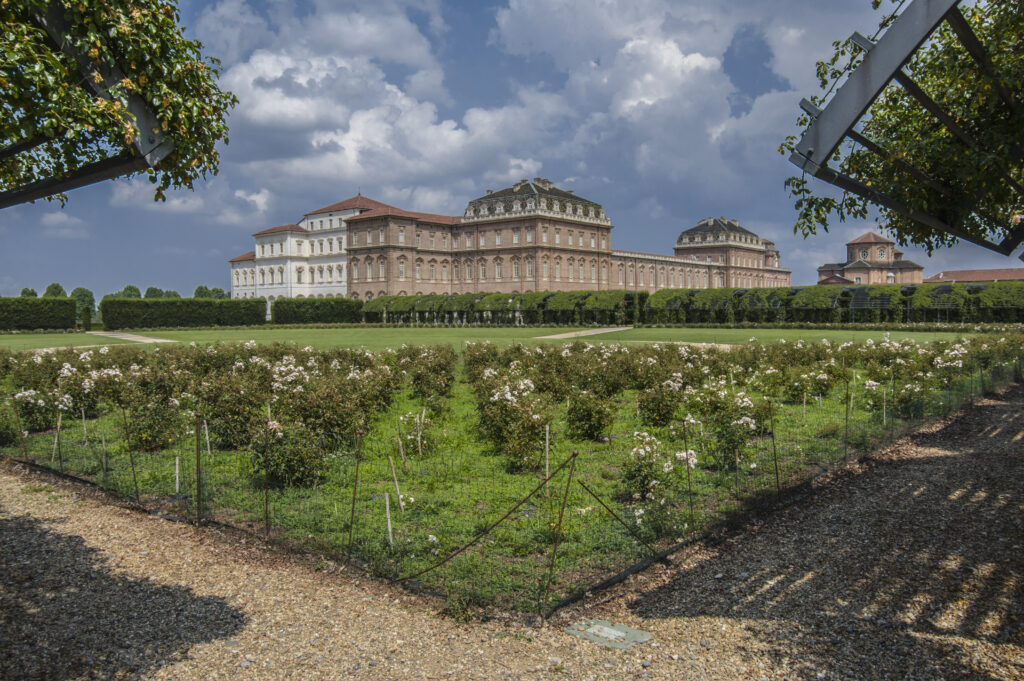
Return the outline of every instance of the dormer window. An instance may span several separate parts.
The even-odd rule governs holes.
[[[883,260],[886,256],[886,252],[885,248],[879,248],[878,251],[878,258]]]
[[[869,256],[869,251],[865,249],[860,252],[860,255],[861,259],[865,259],[866,260]]]

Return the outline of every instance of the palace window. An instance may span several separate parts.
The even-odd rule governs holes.
[[[379,278],[382,280],[386,278],[386,265],[385,261],[379,261]]]
[[[499,231],[495,233],[495,245],[499,246],[502,245],[502,233]]]
[[[534,275],[533,261],[527,261],[526,266],[526,274],[528,278],[532,278]]]
[[[379,230],[379,243],[383,244],[385,241],[385,231],[383,228]]]
[[[602,281],[606,283],[607,283],[608,279],[607,270],[607,265],[603,263],[602,268]]]
[[[448,237],[445,233],[445,235],[442,235],[442,248],[447,249],[448,247]]]
[[[351,237],[351,242],[353,247],[359,246],[358,245],[358,233],[356,232],[352,232]]]
[[[405,242],[405,232],[404,228],[400,228],[398,232],[398,240],[399,244],[404,244]]]
[[[527,230],[526,235],[526,242],[529,243],[533,243],[534,239],[534,235],[533,230]]]
[[[520,240],[520,233],[517,231],[513,231],[512,236],[512,240],[513,244],[518,244]]]
[[[580,262],[578,266],[579,280],[581,283],[584,279],[584,266],[583,262]]]
[[[420,280],[422,275],[421,264],[422,263],[416,263],[415,268],[415,278],[416,280]]]
[[[418,249],[421,245],[421,233],[417,232],[415,236],[415,245]]]
[[[467,281],[471,281],[472,277],[472,267],[471,263],[466,263],[465,272],[465,277]]]
[[[548,277],[548,262],[545,260],[542,264],[542,278],[546,280]]]
[[[513,263],[513,278],[518,279],[520,275],[519,265],[518,261],[514,262]]]
[[[429,278],[432,282],[433,281],[435,280],[435,265],[430,263],[429,268]]]
[[[479,277],[482,281],[486,279],[486,265],[483,261],[480,264],[480,273]]]
[[[560,230],[555,230],[554,241],[555,244],[558,245],[560,244]]]
[[[367,237],[366,241],[367,245],[372,245],[373,241],[372,239],[373,235],[373,233],[371,230],[367,230],[366,237],[367,235]]]
[[[480,233],[479,238],[479,246],[482,248],[486,246],[486,236],[484,233]]]
[[[303,270],[300,266],[299,268],[296,268],[296,281],[299,285],[303,283]]]
[[[270,246],[270,255],[273,256],[274,254],[274,243],[271,243]]]
[[[593,263],[591,263],[590,271],[590,275],[591,281],[596,281],[596,265]]]
[[[429,237],[429,246],[432,250],[435,246],[435,234],[430,232]]]
[[[441,275],[442,281],[447,281],[448,277],[448,269],[447,265],[442,265],[441,268]]]
[[[547,244],[548,240],[548,232],[547,228],[543,228],[542,231],[542,242]]]
[[[405,261],[399,261],[398,265],[399,267],[399,278],[403,280],[404,280],[405,276]]]
[[[495,262],[495,279],[499,281],[502,277],[502,262]]]
[[[606,249],[606,238],[607,237],[603,236],[601,238],[601,249]]]
[[[590,236],[590,246],[591,248],[595,248],[595,237],[592,233]]]
[[[878,258],[883,260],[886,256],[886,250],[883,248],[879,248],[878,251]]]

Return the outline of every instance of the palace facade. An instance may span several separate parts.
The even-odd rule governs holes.
[[[359,196],[307,213],[299,222],[255,232],[255,250],[231,260],[232,298],[266,296],[268,303],[280,297],[350,297],[368,300],[384,295],[404,295],[615,289],[656,291],[664,288],[789,287],[790,271],[781,267],[779,253],[774,244],[741,227],[737,221],[711,217],[680,233],[672,256],[612,249],[611,222],[599,204],[554,186],[549,180],[534,178],[471,200],[462,216],[457,217],[408,211]]]

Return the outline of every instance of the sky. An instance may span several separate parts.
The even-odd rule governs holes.
[[[879,18],[868,0],[483,0],[205,0],[181,0],[186,37],[198,39],[222,64],[221,86],[237,94],[219,175],[155,204],[151,186],[142,178],[115,180],[70,192],[66,207],[47,201],[0,210],[0,295],[16,295],[25,285],[41,292],[50,281],[89,288],[99,297],[130,284],[176,290],[188,296],[198,284],[228,288],[228,259],[252,249],[252,232],[299,220],[303,214],[359,193],[407,209],[461,216],[468,200],[526,178],[543,177],[603,205],[613,224],[612,247],[669,254],[679,233],[707,217],[726,216],[777,244],[795,285],[815,283],[818,265],[844,260],[845,242],[876,226],[873,221],[838,224],[829,231],[806,239],[793,233],[795,211],[782,182],[798,171],[776,149],[788,134],[797,134],[798,100],[818,92],[813,63],[831,54],[831,42],[855,31],[873,34]],[[924,265],[926,276],[944,269],[1014,267],[1017,261],[966,244],[932,253],[906,247],[904,257]]]

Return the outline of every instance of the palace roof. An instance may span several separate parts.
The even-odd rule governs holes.
[[[993,269],[959,270],[948,270],[924,279],[924,283],[986,282],[1024,280],[1024,268],[997,268]]]
[[[307,233],[307,230],[296,224],[286,224],[266,229],[255,233],[251,236],[260,236],[272,234],[288,232]]]
[[[246,253],[231,259],[229,262],[233,263],[237,262],[254,261],[255,259],[255,251],[250,251]]]
[[[708,218],[699,222],[696,226],[687,229],[680,233],[677,243],[681,243],[686,242],[685,237],[709,234],[723,232],[758,237],[754,233],[740,226],[737,220],[728,220],[723,217],[718,218]]]
[[[386,208],[394,208],[387,204],[358,194],[358,195],[307,213],[307,215],[313,215],[332,212],[356,209],[361,211],[368,210]]]
[[[387,216],[410,218],[421,222],[450,225],[461,223],[461,218],[437,214],[424,213],[412,211],[408,211],[390,206],[384,206],[365,211],[357,215],[346,218],[346,222],[350,223],[355,221]]]
[[[523,179],[511,187],[491,192],[471,200],[470,203],[506,198],[510,198],[534,196],[547,196],[562,200],[575,201],[590,205],[599,206],[597,203],[577,195],[573,192],[557,188],[548,180],[538,177],[531,181]]]

